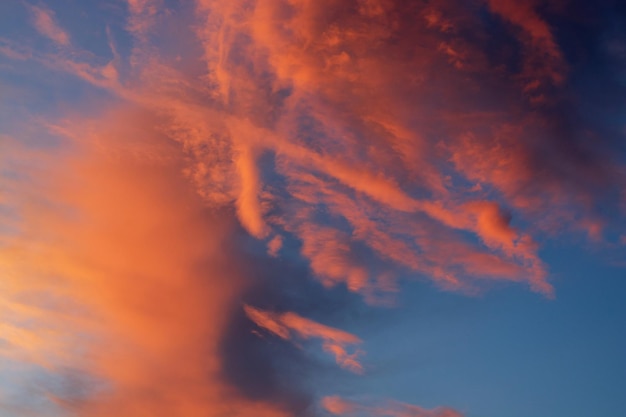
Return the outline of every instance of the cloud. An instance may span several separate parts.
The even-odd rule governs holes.
[[[316,322],[302,317],[295,313],[289,312],[280,314],[263,311],[250,306],[245,306],[244,308],[247,315],[254,323],[272,333],[286,340],[293,340],[295,335],[303,339],[317,338],[322,340],[324,351],[334,355],[337,362],[341,367],[356,373],[363,373],[363,366],[359,363],[358,358],[363,352],[357,349],[352,353],[348,353],[345,348],[346,345],[360,344],[361,340],[357,337],[351,334]]]
[[[155,24],[158,13],[164,8],[162,1],[158,0],[127,0],[129,15],[127,26],[127,30],[139,40],[143,40]]]
[[[237,201],[238,216],[243,226],[254,236],[258,238],[265,238],[269,232],[268,227],[263,219],[263,214],[258,195],[260,194],[259,185],[260,181],[253,150],[248,147],[242,147],[237,151],[238,155],[235,164],[238,172],[240,176],[241,188]]]
[[[144,113],[127,108],[116,110],[100,120],[73,120],[65,126],[82,139],[68,146],[74,150],[46,161],[45,177],[33,176],[33,184],[46,184],[42,194],[30,194],[20,209],[19,233],[5,243],[0,264],[4,275],[2,304],[3,314],[3,353],[30,366],[45,366],[60,383],[66,379],[64,368],[76,369],[94,379],[93,388],[83,385],[84,392],[49,393],[58,406],[92,417],[119,413],[138,416],[215,415],[248,415],[252,407],[259,416],[284,416],[279,406],[261,401],[247,401],[225,383],[221,376],[219,342],[231,308],[246,285],[244,277],[237,278],[236,254],[224,251],[224,244],[236,222],[225,215],[209,214],[195,191],[181,174],[182,153],[150,127],[154,120]],[[105,120],[127,120],[127,124],[109,123]]]
[[[393,305],[406,280],[424,280],[444,290],[471,293],[488,289],[495,282],[523,284],[546,296],[553,296],[549,266],[541,256],[542,244],[556,236],[585,235],[594,245],[608,236],[623,241],[625,172],[622,135],[602,128],[598,108],[587,112],[575,87],[578,79],[557,33],[540,2],[434,0],[424,3],[385,0],[234,0],[173,3],[150,0],[128,0],[124,22],[102,22],[111,50],[107,57],[76,47],[45,6],[29,6],[37,30],[63,48],[50,53],[0,38],[0,53],[17,68],[41,67],[47,87],[62,96],[70,73],[97,103],[36,117],[40,138],[56,137],[56,148],[13,140],[1,152],[0,233],[2,281],[3,355],[28,364],[56,381],[69,380],[67,392],[47,392],[53,403],[88,417],[116,414],[134,416],[287,416],[311,414],[318,387],[311,387],[306,378],[322,370],[309,349],[316,340],[341,368],[366,376],[359,337],[338,328],[336,309]],[[458,412],[444,408],[431,410],[392,401],[362,401],[327,396],[322,405],[332,414],[407,417],[457,417]],[[87,389],[74,389],[73,375],[79,375]]]
[[[156,36],[154,25],[144,25],[131,54],[104,65],[46,55],[37,58],[48,66],[71,73],[130,102],[161,114],[161,129],[183,146],[191,161],[184,169],[211,207],[235,206],[240,223],[252,236],[272,243],[276,254],[276,236],[293,236],[301,242],[301,253],[324,285],[344,285],[375,303],[376,295],[396,288],[387,277],[418,273],[445,288],[461,290],[481,287],[484,282],[500,279],[526,282],[534,289],[550,295],[549,271],[538,256],[537,236],[562,228],[583,230],[596,240],[603,232],[600,206],[593,203],[609,196],[624,180],[618,162],[601,163],[612,149],[589,151],[593,138],[587,133],[568,134],[565,118],[552,107],[562,98],[543,84],[545,76],[513,65],[503,51],[516,48],[521,57],[534,57],[523,48],[538,49],[563,60],[558,44],[536,3],[520,6],[495,1],[466,8],[455,7],[455,1],[439,1],[414,9],[401,2],[362,2],[350,10],[331,0],[324,8],[304,2],[273,1],[250,4],[201,2],[180,15],[171,14],[158,2],[129,2],[129,21],[145,15],[178,27],[191,17],[201,24],[176,33],[176,38],[202,49],[202,82],[171,58],[176,52],[150,43],[149,32]],[[485,10],[510,23],[497,29],[507,33],[500,43],[485,45],[483,36],[493,29],[479,18]],[[537,80],[536,92],[553,100],[537,110],[532,98],[520,107],[516,98]],[[443,229],[457,264],[432,252]],[[409,15],[425,21],[426,26],[414,26]],[[120,72],[125,58],[133,65]],[[420,49],[406,39],[420,39]],[[477,37],[464,36],[471,30]],[[477,260],[494,260],[482,265]]]
[[[377,403],[368,402],[367,404],[350,400],[337,396],[330,396],[322,398],[322,407],[331,414],[341,416],[385,417],[462,417],[462,414],[452,409],[445,407],[436,408],[431,410],[425,409],[421,407],[395,401],[388,401]]]
[[[55,13],[51,10],[44,6],[27,5],[32,17],[32,22],[36,30],[42,35],[53,41],[60,46],[69,46],[71,42],[69,34],[62,28],[58,24],[55,17]]]
[[[563,83],[568,69],[561,50],[553,34],[553,30],[548,23],[537,11],[543,2],[537,1],[518,2],[509,0],[486,0],[490,11],[508,23],[519,29],[516,35],[523,48],[524,66],[521,76],[523,83],[523,92],[532,103],[540,104],[549,99],[543,93],[546,87]]]

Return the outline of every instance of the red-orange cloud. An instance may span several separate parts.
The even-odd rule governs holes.
[[[87,417],[109,416],[292,415],[299,412],[270,396],[252,395],[228,378],[226,335],[256,332],[251,323],[293,344],[316,338],[341,367],[362,374],[358,337],[298,315],[292,306],[272,305],[281,314],[256,309],[248,294],[264,298],[265,275],[273,275],[254,262],[265,255],[275,265],[305,265],[316,289],[342,286],[374,305],[391,305],[405,278],[428,280],[445,290],[475,292],[497,281],[521,283],[542,294],[552,296],[548,266],[541,260],[539,243],[556,233],[582,232],[600,242],[608,230],[610,206],[623,218],[626,169],[601,134],[569,122],[572,116],[559,111],[569,70],[554,30],[542,15],[540,2],[435,0],[424,3],[388,0],[199,0],[181,3],[175,13],[163,0],[127,0],[126,24],[101,28],[110,50],[102,57],[78,47],[78,35],[60,26],[52,9],[28,5],[35,30],[54,42],[39,51],[16,40],[0,39],[0,53],[17,65],[41,66],[55,83],[57,73],[70,74],[91,88],[108,93],[91,115],[48,116],[41,137],[62,137],[55,154],[11,143],[6,153],[16,166],[0,185],[0,232],[2,285],[2,354],[62,374],[61,367],[75,368],[101,382],[80,399],[51,394],[57,403]],[[337,415],[458,416],[449,409],[428,410],[392,402],[365,404],[331,396],[322,402],[328,411]],[[504,36],[493,36],[496,20]],[[616,194],[623,206],[614,208]],[[130,44],[116,47],[121,38]]]
[[[43,6],[37,6],[33,5],[28,7],[32,15],[33,23],[36,30],[42,35],[48,38],[61,46],[68,46],[70,43],[70,35],[63,29],[59,25],[56,21],[54,12]]]
[[[109,416],[113,414],[140,416],[241,415],[281,416],[285,414],[280,405],[245,400],[221,376],[219,342],[237,295],[245,286],[245,280],[238,278],[237,266],[221,246],[235,224],[207,211],[200,197],[182,175],[183,157],[179,150],[152,128],[154,119],[144,113],[126,108],[94,121],[72,120],[63,127],[81,139],[79,143],[69,140],[72,152],[47,161],[46,178],[35,176],[32,181],[45,187],[44,194],[27,196],[20,209],[19,233],[5,242],[0,263],[4,277],[1,309],[9,321],[3,323],[3,353],[23,362],[44,366],[62,381],[64,368],[76,369],[100,382],[81,397],[51,395],[57,404],[89,417]],[[21,325],[26,319],[31,325]]]
[[[363,373],[363,366],[359,363],[358,358],[362,353],[359,349],[349,354],[344,347],[347,345],[361,344],[361,340],[357,337],[347,332],[330,327],[302,317],[295,313],[289,312],[280,314],[263,311],[250,306],[245,306],[245,311],[248,317],[259,326],[286,340],[292,340],[294,335],[304,339],[316,338],[323,340],[323,349],[334,356],[337,362],[341,367],[356,373]]]

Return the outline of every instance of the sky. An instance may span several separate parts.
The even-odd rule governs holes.
[[[9,417],[582,417],[623,414],[626,407],[626,65],[626,3],[616,0],[171,0],[1,0],[0,5],[0,416]]]

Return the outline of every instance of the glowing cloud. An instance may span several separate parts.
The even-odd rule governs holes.
[[[46,178],[35,178],[34,184],[45,185],[46,192],[32,196],[29,205],[21,208],[20,232],[3,247],[0,264],[4,276],[2,306],[4,317],[13,317],[16,323],[26,320],[32,324],[26,328],[8,323],[3,324],[3,353],[27,364],[42,365],[54,372],[59,385],[64,383],[64,369],[70,367],[94,380],[79,392],[62,393],[51,391],[49,395],[59,407],[96,417],[118,413],[137,416],[223,415],[226,409],[232,415],[248,415],[250,406],[261,416],[283,416],[279,407],[263,402],[247,402],[221,379],[219,341],[228,317],[225,313],[245,286],[245,278],[237,279],[237,267],[220,247],[235,223],[207,213],[200,198],[180,173],[182,154],[150,128],[152,120],[144,114],[127,109],[111,113],[109,120],[127,120],[125,124],[75,120],[67,125],[82,142],[69,145],[76,149],[58,161],[47,161]]]
[[[322,339],[323,343],[323,349],[327,352],[335,356],[336,361],[341,367],[356,373],[363,373],[363,366],[358,362],[358,357],[364,352],[357,350],[350,355],[346,350],[345,345],[361,344],[361,340],[357,337],[351,334],[316,322],[302,317],[292,312],[279,314],[266,312],[249,306],[245,306],[245,311],[248,317],[259,326],[276,335],[286,340],[293,340],[294,334],[304,339],[317,338]]]
[[[34,102],[22,119],[1,116],[0,154],[0,358],[19,367],[21,378],[42,377],[41,404],[23,404],[24,392],[4,408],[37,415],[39,407],[83,417],[244,417],[283,417],[324,415],[382,417],[461,417],[461,413],[444,407],[431,410],[395,401],[358,400],[348,390],[336,397],[311,383],[323,369],[346,378],[369,378],[360,337],[332,326],[339,309],[397,307],[407,280],[418,280],[441,290],[473,295],[504,283],[518,283],[547,298],[556,296],[543,244],[558,236],[582,240],[598,248],[625,246],[626,174],[622,113],[613,125],[603,120],[604,107],[584,109],[575,89],[586,80],[584,71],[571,79],[573,47],[563,42],[557,26],[564,7],[539,1],[389,0],[129,0],[83,10],[91,31],[82,38],[81,25],[43,5],[19,5],[32,21],[24,36],[0,37],[0,89],[14,81],[18,105]],[[317,343],[338,364],[323,368],[311,349]],[[31,42],[32,27],[49,41]]]

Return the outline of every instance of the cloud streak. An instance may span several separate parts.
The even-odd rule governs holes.
[[[246,305],[244,308],[248,317],[260,327],[286,340],[292,340],[295,334],[304,339],[317,338],[323,341],[323,350],[334,355],[337,362],[341,367],[356,373],[363,373],[363,367],[357,360],[358,356],[364,352],[357,350],[351,354],[347,352],[345,346],[348,345],[360,344],[361,340],[357,337],[351,334],[316,322],[302,317],[297,314],[290,312],[279,314],[266,312]]]
[[[330,414],[341,416],[356,416],[379,417],[462,417],[462,414],[452,409],[444,407],[429,410],[421,407],[399,402],[391,401],[383,402],[379,404],[371,404],[367,405],[336,396],[326,397],[321,401],[323,406]]]

